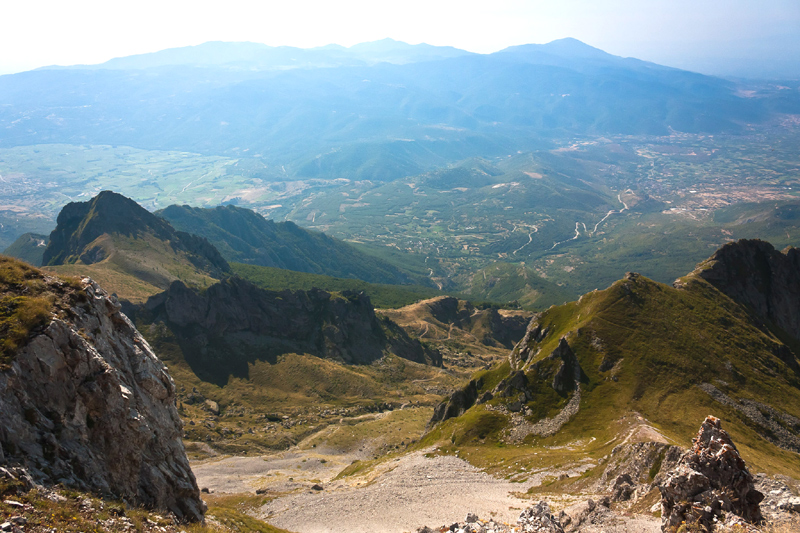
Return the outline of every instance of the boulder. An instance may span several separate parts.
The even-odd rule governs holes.
[[[764,499],[763,494],[755,489],[753,478],[727,432],[723,430],[719,419],[709,416],[702,424],[691,449],[682,456],[676,467],[659,487],[661,494],[662,518],[662,532],[675,532],[682,523],[703,527],[708,531],[713,531],[717,523],[745,521],[751,523],[760,523],[762,519],[759,503]]]
[[[559,520],[550,512],[550,508],[547,502],[541,501],[539,503],[522,511],[518,520],[521,532],[528,533],[564,533],[564,530]]]

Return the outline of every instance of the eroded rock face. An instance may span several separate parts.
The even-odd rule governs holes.
[[[676,466],[686,450],[677,446],[652,441],[650,442],[635,442],[619,445],[613,449],[606,467],[600,479],[596,488],[598,492],[610,493],[611,502],[636,502],[661,485]]]
[[[773,322],[796,339],[800,339],[800,249],[790,247],[783,252],[776,250],[770,243],[759,240],[741,240],[723,246],[696,271],[698,275],[738,302],[752,309],[761,319]]]
[[[734,523],[741,520],[751,523],[759,523],[762,519],[759,503],[765,498],[754,486],[754,480],[726,431],[722,430],[719,418],[708,416],[693,441],[693,447],[681,457],[676,468],[659,488],[662,496],[662,531],[673,532],[684,522],[703,526],[709,531],[713,531],[717,523]]]
[[[441,366],[441,356],[437,351],[425,348],[415,339],[411,339],[391,321],[380,322],[366,294],[344,291],[340,297],[319,289],[273,291],[263,290],[244,280],[232,278],[213,285],[201,293],[175,280],[167,291],[151,297],[137,316],[146,322],[164,322],[175,337],[192,369],[201,379],[223,385],[227,382],[228,376],[247,377],[249,364],[257,360],[275,362],[278,356],[287,353],[307,353],[349,364],[369,364],[383,357],[386,350],[391,350],[399,356],[418,362]]]
[[[181,440],[182,424],[175,406],[175,386],[166,369],[119,307],[96,283],[84,278],[86,301],[72,307],[70,316],[54,319],[21,349],[8,370],[0,372],[0,442],[6,463],[23,465],[39,483],[58,483],[122,499],[151,508],[169,510],[182,520],[202,520],[205,509]]]
[[[434,410],[432,417],[428,424],[428,429],[442,421],[460,416],[467,410],[474,405],[478,397],[478,392],[482,384],[482,379],[472,380],[462,389],[456,391],[447,399],[439,403]]]

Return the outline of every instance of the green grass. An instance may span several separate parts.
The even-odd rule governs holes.
[[[42,270],[61,276],[87,276],[91,278],[110,293],[116,294],[120,299],[124,299],[134,303],[144,303],[149,297],[163,291],[162,289],[118,268],[113,262],[88,265],[77,264],[43,267]]]
[[[80,291],[80,282],[74,279],[46,281],[41,271],[21,261],[5,256],[0,256],[0,369],[8,366],[16,355],[17,351],[27,343],[33,331],[49,323],[54,312],[67,310],[79,296],[76,291]]]
[[[414,303],[420,300],[442,295],[442,292],[432,288],[415,285],[393,285],[368,283],[360,280],[338,278],[322,275],[305,273],[282,269],[237,263],[230,263],[233,273],[264,289],[271,290],[297,289],[306,290],[313,288],[320,288],[328,291],[341,292],[347,290],[366,293],[374,306],[384,308],[397,308]]]
[[[542,360],[556,347],[561,337],[566,337],[584,372],[581,407],[577,415],[552,437],[530,437],[526,440],[528,453],[563,446],[575,447],[574,457],[607,453],[641,416],[674,442],[686,446],[707,414],[720,416],[746,460],[758,471],[800,474],[800,461],[795,453],[783,450],[764,440],[762,430],[733,409],[716,403],[696,385],[712,383],[734,398],[752,398],[795,416],[800,416],[800,384],[796,375],[773,353],[780,339],[752,324],[746,311],[701,279],[691,279],[687,289],[680,290],[640,277],[618,281],[610,289],[587,294],[579,301],[552,308],[542,314],[538,322],[551,330],[542,342],[531,347],[533,353],[540,349],[537,359]],[[446,421],[425,437],[424,442],[473,453],[475,464],[490,465],[495,450],[504,448],[496,427],[488,432],[485,406],[477,406],[459,418]],[[565,401],[550,389],[551,376],[541,379],[529,372],[535,397],[528,405],[533,412],[532,422],[555,412]],[[491,389],[510,371],[508,363],[476,375],[485,381],[480,393]],[[611,370],[599,370],[604,359],[616,364]],[[488,403],[511,401],[497,398]]]

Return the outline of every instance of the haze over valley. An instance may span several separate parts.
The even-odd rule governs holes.
[[[444,46],[390,39],[295,47],[217,39],[71,65],[54,65],[0,75],[0,332],[0,525],[2,531],[265,531],[664,532],[784,533],[800,529],[800,79],[788,61],[734,61],[700,73],[614,54],[564,35],[543,44]],[[714,57],[710,47],[674,63],[700,65]],[[785,37],[786,59],[797,52]]]

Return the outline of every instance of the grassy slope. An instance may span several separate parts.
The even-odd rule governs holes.
[[[142,303],[149,297],[167,288],[172,281],[179,280],[191,286],[206,287],[217,281],[192,264],[185,252],[173,249],[170,244],[148,234],[132,237],[105,234],[94,241],[89,247],[100,246],[108,256],[100,262],[86,265],[80,261],[70,264],[43,267],[47,270],[58,274],[76,276],[89,276],[109,292],[134,303]]]
[[[509,302],[516,301],[525,308],[541,310],[555,304],[559,304],[571,299],[571,293],[563,289],[556,284],[543,279],[532,269],[522,265],[500,262],[496,262],[469,276],[467,281],[463,284],[463,293],[473,299],[501,302]]]
[[[253,283],[262,288],[269,290],[297,289],[308,290],[314,287],[330,291],[338,292],[346,290],[362,291],[366,293],[376,307],[396,308],[411,304],[422,299],[442,294],[435,289],[416,285],[402,286],[370,283],[354,279],[345,279],[316,274],[311,274],[276,268],[238,263],[232,263],[231,267],[234,274]]]
[[[511,451],[498,440],[499,432],[507,423],[504,415],[486,410],[486,406],[475,407],[462,417],[444,422],[426,438],[425,443],[440,442],[473,454],[474,462],[499,469],[503,458],[522,459],[532,466],[565,461],[570,457],[600,457],[608,452],[635,423],[639,415],[677,444],[688,445],[700,422],[709,414],[720,416],[746,460],[758,470],[800,475],[800,456],[780,449],[763,439],[759,429],[733,409],[716,403],[696,385],[709,382],[733,398],[751,398],[800,417],[800,382],[795,374],[771,353],[771,349],[780,343],[775,337],[756,328],[739,306],[704,281],[691,279],[687,289],[679,290],[641,277],[617,282],[608,289],[587,294],[581,300],[547,310],[538,322],[553,329],[538,347],[540,360],[553,350],[562,336],[566,336],[586,375],[580,412],[555,435],[547,438],[527,438],[528,446]],[[509,370],[507,364],[486,373],[484,389],[491,389]],[[535,459],[531,454],[546,447],[568,445],[568,451],[558,457],[545,454]],[[553,398],[539,396],[550,405],[531,405],[534,412],[553,412]],[[601,373],[599,366],[605,357],[617,363],[613,369]]]
[[[146,282],[118,268],[113,263],[98,263],[100,264],[87,265],[79,264],[42,267],[42,270],[61,276],[88,276],[109,292],[114,293],[120,298],[136,303],[143,303],[151,296],[161,292],[161,288]]]
[[[33,233],[25,233],[18,238],[2,252],[5,255],[17,258],[27,262],[35,266],[40,266],[42,262],[42,255],[50,236]]]

